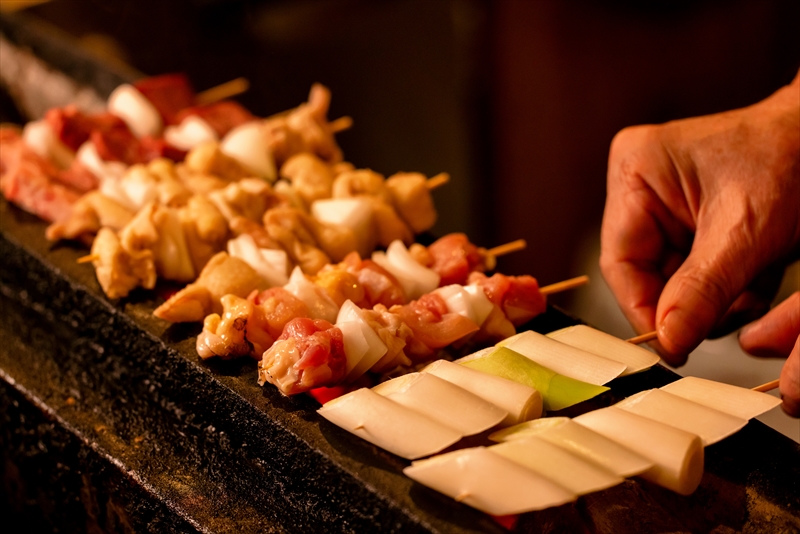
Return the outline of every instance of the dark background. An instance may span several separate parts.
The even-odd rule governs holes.
[[[161,0],[58,0],[29,8],[29,12],[62,28],[96,53],[125,62],[147,75],[184,70],[199,91],[242,75],[251,81],[251,89],[238,100],[262,117],[298,105],[317,80],[331,88],[334,97],[330,117],[352,115],[355,128],[338,136],[347,159],[359,167],[368,167],[388,175],[401,170],[451,174],[452,182],[434,193],[441,216],[435,234],[464,230],[476,243],[489,247],[519,238],[528,240],[528,249],[502,259],[499,270],[512,274],[534,274],[543,285],[584,273],[594,257],[604,201],[607,148],[615,132],[629,124],[658,122],[741,107],[761,99],[792,79],[800,65],[800,2],[785,0],[670,1],[422,0]],[[555,303],[569,306],[569,294],[556,297]]]

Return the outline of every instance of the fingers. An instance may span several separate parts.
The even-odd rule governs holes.
[[[676,365],[684,363],[688,354],[703,340],[707,337],[739,297],[764,268],[763,261],[770,261],[764,246],[757,246],[756,232],[752,227],[754,220],[747,196],[731,187],[726,198],[715,198],[707,200],[699,219],[697,231],[691,252],[684,263],[667,283],[659,301],[656,316],[656,328],[663,351],[662,356],[669,363]]]
[[[675,190],[674,166],[658,140],[660,128],[651,126],[624,129],[615,138],[610,152],[608,175],[608,191],[601,234],[601,249],[600,266],[607,283],[615,295],[624,314],[638,332],[653,331],[657,302],[666,281],[683,261],[691,244],[691,233],[662,199],[680,197],[680,189]]]
[[[796,292],[782,302],[761,318],[744,328],[739,335],[739,342],[743,350],[755,356],[768,357],[786,357],[796,346],[796,339],[800,334],[800,292]]]
[[[800,417],[800,336],[798,336],[793,349],[782,370],[780,378],[780,391],[783,402],[782,407],[786,413],[794,417]]]

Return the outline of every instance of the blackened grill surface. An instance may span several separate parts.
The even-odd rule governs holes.
[[[193,348],[198,326],[169,326],[150,315],[160,301],[153,293],[141,291],[120,302],[108,302],[98,286],[91,266],[75,263],[87,251],[77,246],[48,244],[44,238],[44,223],[0,199],[0,302],[2,313],[0,356],[0,512],[19,532],[503,532],[491,518],[410,481],[401,474],[406,462],[337,428],[316,416],[316,404],[309,397],[284,398],[273,388],[256,386],[255,362],[200,362]],[[637,479],[558,508],[520,516],[516,532],[705,532],[723,527],[739,532],[800,531],[800,446],[755,421],[741,432],[706,450],[706,473],[700,488],[692,497],[682,497]],[[43,36],[29,20],[0,18],[3,35],[106,94],[123,78],[51,35]],[[610,393],[564,412],[570,416],[604,406],[642,389],[660,386],[678,377],[661,366],[643,373],[613,381]],[[578,320],[551,308],[527,327],[544,332],[574,323]]]

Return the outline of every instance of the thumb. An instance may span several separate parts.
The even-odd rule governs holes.
[[[754,275],[753,254],[747,255],[749,239],[726,232],[703,232],[698,229],[690,254],[681,266],[668,281],[659,299],[656,314],[656,328],[663,358],[672,365],[682,365],[690,352],[706,338],[711,330],[745,288]]]

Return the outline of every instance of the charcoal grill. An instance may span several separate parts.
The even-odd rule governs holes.
[[[25,532],[382,532],[501,533],[507,530],[492,518],[415,483],[401,474],[406,462],[335,427],[316,415],[316,403],[309,397],[283,398],[275,388],[257,386],[254,361],[200,362],[193,347],[199,325],[167,325],[150,314],[162,300],[152,292],[139,291],[116,303],[104,297],[90,266],[76,263],[87,250],[45,241],[45,223],[0,199],[0,334],[0,510],[4,523]],[[637,479],[557,508],[521,515],[512,530],[519,532],[791,532],[800,530],[800,446],[755,420],[736,435],[706,449],[706,471],[700,489],[686,498]],[[39,21],[18,15],[0,17],[0,28],[6,52],[29,54],[46,67],[104,98],[117,84],[137,77],[135,72],[121,71],[84,54],[65,37]],[[662,386],[678,376],[659,365],[647,372],[615,380],[607,394],[567,411],[570,416],[604,406],[642,389]],[[552,306],[527,327],[543,332],[580,322]]]

